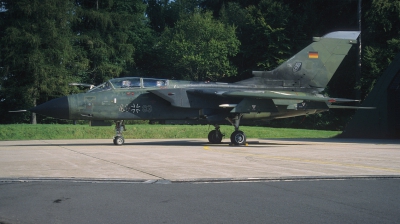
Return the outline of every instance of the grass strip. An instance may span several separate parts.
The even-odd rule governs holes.
[[[115,134],[114,126],[100,127],[93,127],[86,125],[70,125],[48,124],[39,124],[35,125],[25,124],[15,124],[11,125],[0,125],[0,140],[32,140],[55,139],[112,139]],[[209,131],[213,130],[214,126],[204,125],[158,125],[138,124],[136,125],[126,125],[127,131],[123,132],[125,139],[158,139],[191,138],[207,138]],[[241,126],[240,130],[244,132],[248,138],[329,138],[334,137],[341,133],[340,131],[326,131],[316,130],[294,129],[281,128],[259,127]],[[225,134],[225,138],[229,138],[233,130],[233,126],[221,125],[221,132]]]

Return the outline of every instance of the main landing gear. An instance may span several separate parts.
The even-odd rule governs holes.
[[[115,121],[115,127],[116,135],[113,139],[113,143],[116,145],[123,145],[124,143],[124,138],[122,134],[124,130],[125,131],[126,131],[125,127],[124,122],[123,120],[119,121]]]
[[[242,145],[246,143],[246,136],[244,132],[239,130],[240,119],[241,119],[243,115],[242,114],[238,114],[233,118],[225,118],[235,127],[235,131],[231,134],[230,139],[232,144],[237,145]],[[213,130],[209,133],[208,138],[209,142],[212,143],[216,144],[221,143],[223,135],[220,131],[220,129],[219,125],[215,124],[215,126],[214,124],[215,130]]]
[[[210,131],[208,135],[208,139],[210,143],[217,144],[221,143],[222,139],[224,135],[221,133],[220,128],[218,124],[214,124],[215,130]]]

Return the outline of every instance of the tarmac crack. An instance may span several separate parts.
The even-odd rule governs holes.
[[[165,180],[167,180],[164,178],[151,173],[143,171],[133,167],[128,166],[121,164],[108,160],[94,156],[78,151],[68,148],[64,146],[59,145],[44,141],[45,142],[51,145],[54,145],[69,151],[82,155],[95,159],[105,162],[122,167],[128,169],[145,174],[152,176],[158,179]]]

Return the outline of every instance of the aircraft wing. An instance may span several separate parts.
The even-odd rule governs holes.
[[[220,94],[224,96],[241,97],[247,99],[269,100],[270,101],[274,99],[280,100],[284,99],[285,100],[295,100],[312,101],[305,104],[300,103],[296,105],[288,105],[288,109],[297,109],[301,108],[316,109],[377,109],[374,107],[365,107],[353,106],[333,105],[330,103],[337,103],[358,102],[359,100],[340,98],[335,98],[320,96],[311,96],[304,93],[296,92],[269,91],[237,91],[233,92],[227,92]]]
[[[376,109],[376,107],[366,107],[350,106],[334,105],[329,105],[327,106],[331,109]]]
[[[233,97],[251,98],[264,99],[276,99],[297,100],[301,100],[321,102],[333,103],[356,102],[360,100],[358,100],[339,98],[335,98],[319,96],[314,96],[306,95],[305,93],[295,92],[272,91],[262,90],[264,91],[240,91],[226,92],[221,94],[222,96]]]
[[[199,108],[233,108],[231,112],[241,113],[254,112],[279,112],[273,100],[290,100],[307,101],[307,103],[293,104],[288,104],[288,109],[329,109],[332,103],[356,102],[357,100],[325,97],[321,95],[311,95],[301,92],[272,91],[270,90],[241,90],[211,89],[201,89],[197,88],[191,89],[178,88],[174,89],[166,89],[150,90],[150,92],[170,102],[172,106],[188,108],[194,107]],[[232,98],[232,102],[229,100],[220,100],[224,98]]]

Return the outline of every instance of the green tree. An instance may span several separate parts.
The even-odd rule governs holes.
[[[221,13],[220,20],[225,23],[237,26],[237,36],[241,42],[240,53],[233,59],[235,63],[239,68],[239,74],[243,79],[243,74],[250,75],[252,70],[260,69],[265,70],[273,69],[284,60],[290,57],[290,49],[291,43],[287,36],[287,28],[289,25],[290,9],[280,1],[272,0],[263,0],[257,5],[250,5],[244,8],[237,3],[230,3],[221,9]]]
[[[159,45],[159,51],[163,53],[163,60],[166,66],[174,70],[178,78],[190,80],[202,80],[207,77],[214,79],[220,79],[226,76],[230,76],[235,74],[235,68],[230,64],[229,57],[234,55],[238,52],[239,42],[235,34],[235,27],[225,25],[213,19],[211,12],[202,13],[197,11],[180,20],[176,23],[174,28],[167,28],[162,35]]]
[[[150,21],[150,25],[152,29],[158,33],[162,33],[166,27],[171,28],[175,26],[175,23],[183,17],[194,12],[196,10],[201,9],[204,2],[204,0],[172,0],[174,1],[166,0],[143,0],[147,5],[146,14]]]
[[[123,0],[104,1],[94,0],[78,0],[75,2],[76,8],[76,22],[74,23],[73,30],[77,35],[75,39],[75,45],[79,47],[82,59],[87,62],[88,69],[80,74],[82,81],[93,83],[99,83],[110,78],[127,75],[131,73],[135,68],[135,53],[144,54],[143,50],[146,46],[147,42],[146,37],[149,32],[144,15],[146,5],[140,0],[127,1]]]
[[[153,32],[149,32],[146,39],[147,40],[147,44],[143,54],[139,57],[135,57],[136,64],[138,69],[132,74],[137,74],[136,71],[140,71],[140,76],[157,77],[169,78],[171,77],[178,78],[181,76],[176,74],[176,69],[169,66],[168,63],[162,63],[164,54],[160,50],[158,42],[161,35],[167,27],[172,29],[181,18],[185,18],[190,14],[199,9],[200,0],[176,0],[172,1],[168,0],[143,0],[147,5],[146,12],[146,16],[149,20],[149,24]]]
[[[364,24],[366,24],[362,34],[363,40],[362,74],[360,84],[359,82],[358,87],[362,92],[363,96],[366,96],[372,89],[377,80],[388,66],[394,58],[396,54],[400,52],[400,0],[373,0],[363,5],[367,9],[364,18]]]
[[[65,88],[69,82],[75,80],[71,74],[81,66],[75,61],[76,55],[71,41],[73,36],[70,27],[73,15],[74,8],[70,1],[58,0],[3,0],[4,8],[7,10],[0,13],[2,18],[1,27],[0,45],[1,57],[0,99],[1,119],[9,118],[11,120],[1,120],[2,123],[13,121],[20,122],[25,121],[6,113],[8,110],[31,107],[50,98],[67,94],[69,89]],[[32,122],[36,123],[36,117],[32,115]]]

